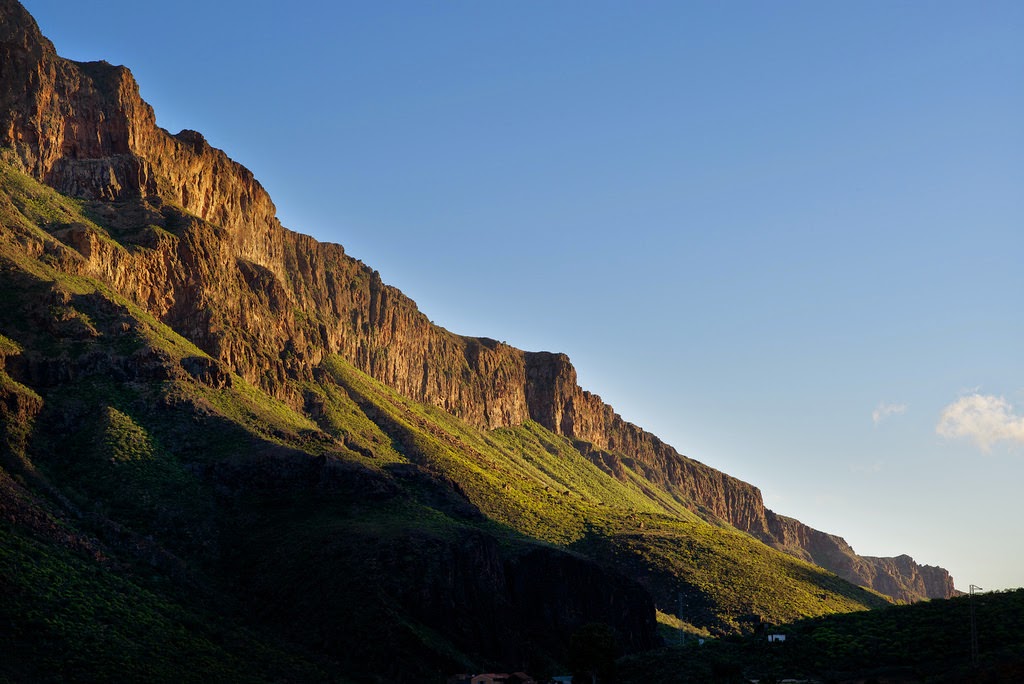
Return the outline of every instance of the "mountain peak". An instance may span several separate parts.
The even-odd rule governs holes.
[[[4,43],[19,46],[27,52],[34,52],[38,50],[44,50],[54,54],[53,44],[43,36],[36,21],[18,0],[0,0],[0,16],[3,20],[0,24],[0,43]]]

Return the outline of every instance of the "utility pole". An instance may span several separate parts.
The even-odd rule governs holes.
[[[976,615],[974,599],[975,591],[981,591],[982,588],[970,583],[969,588],[970,620],[971,632],[971,652],[972,666],[977,669],[979,653],[976,624]]]

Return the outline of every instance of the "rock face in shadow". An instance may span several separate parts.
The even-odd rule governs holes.
[[[392,677],[396,681],[410,680],[402,660],[432,662],[438,671],[450,671],[458,665],[426,650],[414,634],[381,622],[372,610],[361,610],[367,588],[336,581],[338,570],[353,562],[374,567],[376,579],[372,591],[387,598],[387,605],[399,606],[422,626],[447,636],[457,648],[488,653],[492,659],[532,670],[547,669],[551,655],[567,652],[569,635],[592,621],[614,626],[621,651],[632,652],[656,646],[654,605],[648,593],[632,580],[606,571],[592,561],[542,546],[510,557],[492,537],[472,532],[453,540],[415,532],[397,543],[384,537],[333,539],[321,544],[317,562],[297,569],[285,555],[240,570],[245,589],[270,623],[288,625],[290,634],[304,642],[322,644],[326,652],[350,658],[349,671],[367,669],[369,674]],[[352,636],[390,644],[388,659],[365,662],[351,647]],[[279,585],[272,578],[302,575],[306,579],[302,585]]]
[[[208,144],[201,134],[187,130],[174,135],[158,127],[152,108],[140,98],[137,84],[128,69],[103,62],[79,63],[62,59],[16,0],[0,0],[0,147],[5,159],[60,193],[87,200],[96,225],[54,224],[46,229],[81,256],[71,261],[82,274],[100,279],[194,343],[214,360],[212,365],[197,361],[187,370],[223,383],[229,370],[300,409],[304,402],[285,381],[309,378],[326,355],[337,354],[409,398],[437,406],[478,427],[490,429],[533,420],[580,443],[612,473],[638,472],[708,519],[724,522],[850,579],[902,599],[950,596],[953,582],[944,571],[894,559],[863,559],[841,540],[766,510],[758,488],[682,455],[655,436],[622,419],[601,398],[580,388],[570,361],[564,354],[525,352],[490,339],[461,337],[431,323],[402,292],[383,283],[378,273],[345,253],[343,248],[285,229],[278,220],[273,202],[251,172]]]

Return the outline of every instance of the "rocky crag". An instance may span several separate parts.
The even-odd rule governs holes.
[[[157,126],[153,109],[140,98],[136,83],[128,69],[103,62],[78,63],[60,58],[25,10],[15,0],[0,0],[0,146],[7,161],[63,194],[86,200],[116,241],[89,225],[73,223],[52,228],[53,234],[84,257],[72,267],[103,282],[190,340],[214,360],[195,371],[228,380],[232,372],[302,411],[316,409],[291,381],[313,378],[325,357],[335,353],[408,398],[438,407],[477,427],[491,429],[534,421],[575,441],[581,453],[607,472],[622,479],[627,468],[646,477],[706,519],[729,524],[777,548],[830,569],[846,579],[905,601],[953,595],[953,579],[942,569],[919,566],[906,556],[891,559],[860,557],[842,540],[765,509],[759,489],[682,455],[655,436],[623,420],[601,398],[580,388],[570,361],[564,354],[525,352],[493,340],[458,336],[430,323],[409,297],[383,283],[378,273],[345,253],[341,246],[322,243],[281,226],[270,198],[250,172],[190,130],[173,135]]]

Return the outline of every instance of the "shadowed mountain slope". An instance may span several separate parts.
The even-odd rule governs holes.
[[[0,581],[20,598],[5,605],[8,646],[27,654],[73,639],[80,659],[23,658],[6,673],[15,678],[85,666],[99,680],[107,667],[150,667],[156,678],[173,670],[175,650],[196,657],[196,679],[222,676],[217,666],[254,681],[286,670],[301,679],[405,677],[481,666],[549,669],[564,663],[570,634],[592,621],[612,625],[625,651],[655,644],[655,615],[699,632],[741,632],[750,613],[776,621],[876,606],[884,601],[857,583],[906,601],[954,592],[947,572],[899,559],[860,558],[842,540],[765,509],[758,489],[680,454],[579,387],[567,356],[522,351],[492,340],[457,336],[429,322],[408,298],[336,246],[282,228],[271,200],[251,174],[189,130],[173,136],[160,128],[126,68],[62,60],[17,1],[0,2],[0,413],[0,526],[6,540]],[[148,664],[140,649],[85,665],[86,654],[138,642],[124,625],[149,624],[170,646]],[[51,580],[27,570],[39,564],[53,568]]]
[[[763,633],[742,638],[716,641],[699,648],[693,640],[621,659],[617,680],[623,684],[672,681],[682,684],[703,684],[710,681],[812,681],[850,684],[866,682],[952,684],[999,684],[1024,681],[1024,588],[888,607],[878,610],[810,618],[770,629],[786,636],[785,641],[768,642]]]

